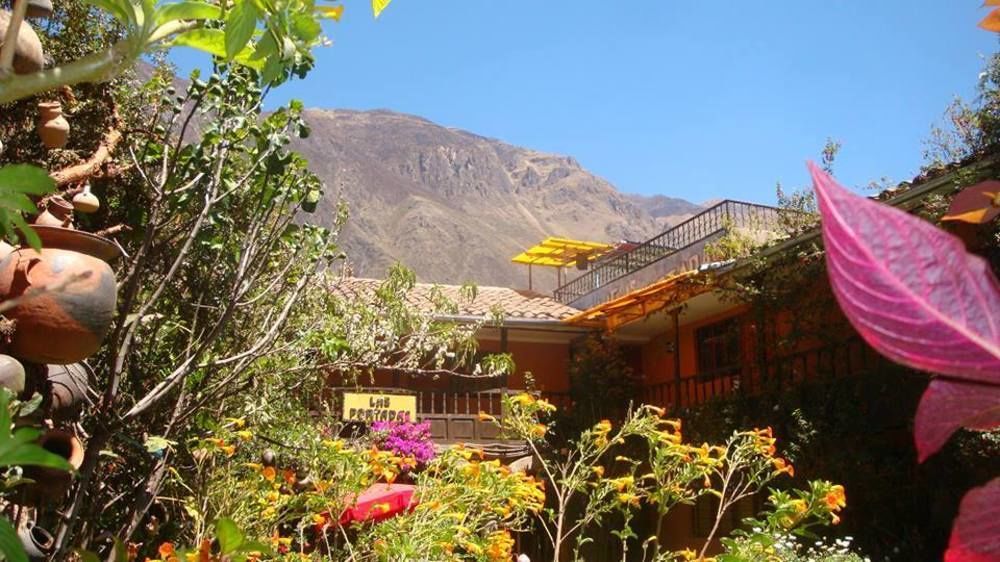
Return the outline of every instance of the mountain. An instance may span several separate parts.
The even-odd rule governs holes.
[[[631,201],[648,212],[656,220],[663,230],[677,224],[682,221],[705,209],[706,206],[695,204],[681,199],[658,194],[650,196],[638,194],[625,194]]]
[[[304,115],[313,133],[306,139],[297,140],[292,147],[309,159],[311,169],[324,180],[328,189],[310,221],[326,225],[331,219],[340,196],[350,205],[350,218],[341,239],[355,275],[379,277],[397,260],[414,269],[421,281],[448,283],[473,281],[481,285],[527,287],[527,268],[509,262],[512,256],[549,235],[597,241],[643,240],[663,231],[663,226],[700,208],[686,201],[660,196],[648,197],[623,194],[606,181],[586,171],[571,157],[547,154],[432,123],[422,118],[391,112],[308,109]],[[534,289],[547,290],[555,286],[555,273],[535,270]]]

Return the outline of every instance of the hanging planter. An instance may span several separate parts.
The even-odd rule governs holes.
[[[36,525],[34,521],[28,520],[18,531],[18,537],[26,553],[31,560],[43,560],[50,556],[54,550],[55,544],[55,539],[48,531],[43,528]]]
[[[0,386],[9,390],[15,397],[21,394],[25,390],[26,375],[24,366],[16,359],[8,355],[4,355],[0,354]]]
[[[46,204],[46,209],[35,218],[33,224],[41,226],[47,226],[73,229],[72,223],[74,206],[59,195],[49,198]]]
[[[38,113],[37,132],[45,146],[50,149],[62,148],[66,145],[70,128],[69,122],[65,118],[62,113],[62,107],[60,102],[56,101],[52,102],[38,102]]]
[[[89,384],[89,373],[87,367],[82,362],[65,365],[46,365],[47,379],[50,387],[51,409],[53,417],[64,419],[73,418],[75,414],[86,401]]]
[[[47,18],[51,16],[53,11],[53,5],[51,0],[27,0],[27,4],[26,17],[31,18]]]
[[[40,40],[31,26],[26,23],[22,22],[19,28],[13,63],[14,74],[26,74],[40,71],[44,66],[44,54]],[[0,45],[2,45],[11,20],[11,13],[0,9]]]
[[[26,466],[24,470],[24,476],[34,482],[25,486],[24,495],[27,504],[36,504],[44,502],[57,502],[62,499],[72,482],[73,472],[38,466]],[[71,465],[74,471],[81,466],[84,458],[85,449],[81,441],[71,432],[59,429],[52,429],[45,432],[37,441],[38,445],[47,451],[63,458]]]
[[[100,201],[91,191],[91,185],[87,183],[82,192],[75,195],[72,200],[72,205],[75,211],[86,214],[96,213],[100,207]]]
[[[116,283],[113,271],[105,261],[80,252],[47,247],[38,252],[27,248],[17,249],[0,262],[0,296],[5,300],[23,298],[32,290],[38,291],[3,314],[16,322],[15,329],[8,342],[6,352],[20,359],[35,363],[66,364],[81,361],[98,351],[112,322],[116,304]]]

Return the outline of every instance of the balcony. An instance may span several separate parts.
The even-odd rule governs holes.
[[[699,267],[703,261],[706,246],[734,229],[748,232],[751,236],[767,239],[777,233],[782,210],[772,207],[731,200],[724,200],[628,251],[612,255],[595,263],[590,271],[556,289],[553,296],[561,302],[582,309],[586,309],[630,291],[647,285],[670,274]]]

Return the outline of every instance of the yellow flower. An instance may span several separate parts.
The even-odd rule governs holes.
[[[513,558],[513,552],[514,540],[506,530],[502,530],[491,533],[487,539],[487,543],[486,554],[490,562],[507,562]]]
[[[617,496],[619,503],[632,505],[634,506],[638,506],[640,502],[640,498],[636,494],[630,493],[619,493]]]
[[[598,465],[591,468],[591,469],[595,475],[599,477],[603,477],[605,470],[603,466]]]
[[[247,430],[236,431],[236,435],[243,441],[248,441],[252,438],[253,434],[251,431]]]
[[[612,430],[612,425],[610,421],[606,419],[603,419],[594,426],[593,431],[597,434],[601,436],[605,436]]]
[[[543,399],[539,399],[536,403],[539,408],[543,411],[548,412],[552,412],[558,409],[554,405],[547,401]]]
[[[534,425],[531,430],[531,435],[534,437],[544,437],[547,431],[547,427],[543,424],[538,423]]]
[[[230,424],[236,428],[241,430],[245,426],[246,422],[244,418],[226,418],[225,420],[227,424]]]
[[[634,485],[634,478],[631,476],[624,476],[608,481],[618,492],[623,492],[625,489],[630,488]]]
[[[520,393],[513,398],[512,401],[520,406],[524,407],[529,406],[535,403],[536,399],[528,393]]]
[[[790,505],[795,512],[799,514],[803,514],[807,511],[808,507],[805,501],[800,499],[790,501]]]

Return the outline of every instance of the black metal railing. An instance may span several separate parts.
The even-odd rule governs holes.
[[[762,230],[776,230],[782,210],[772,207],[732,200],[724,200],[653,238],[628,251],[597,262],[590,271],[556,289],[553,296],[562,303],[569,303],[601,287],[657,262],[717,233],[733,228],[744,228]]]
[[[818,380],[833,379],[870,373],[886,365],[887,361],[859,338],[852,338],[842,342],[766,360],[762,363],[748,364],[724,373],[686,377],[644,387],[640,395],[642,402],[674,410],[696,406],[718,397],[735,394],[760,394],[772,389],[785,388],[789,385]]]

